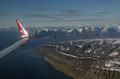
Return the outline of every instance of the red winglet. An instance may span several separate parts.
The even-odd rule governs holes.
[[[20,20],[16,20],[16,22],[18,26],[20,33],[22,38],[28,37],[28,33],[27,32],[23,27],[19,21]]]

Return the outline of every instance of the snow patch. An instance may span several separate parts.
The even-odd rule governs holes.
[[[82,32],[82,28],[76,30],[79,30],[77,31],[81,33]]]
[[[114,64],[108,61],[105,63],[106,68],[107,67],[111,67],[115,65]]]
[[[113,43],[113,45],[116,44],[120,44],[120,40],[119,39],[117,40]]]
[[[94,55],[96,53],[97,49],[94,51]]]
[[[106,52],[102,51],[102,55]]]
[[[80,45],[76,44],[77,47],[82,48],[82,44]]]
[[[85,27],[85,30],[89,31],[88,27]]]
[[[47,32],[48,32],[48,29],[44,28],[43,30]]]
[[[102,28],[102,32],[107,32],[108,30],[108,28],[106,26],[103,30]]]
[[[67,33],[69,33],[73,31],[73,29],[69,29],[71,30],[67,30]]]
[[[53,31],[57,31],[57,29],[52,29]]]
[[[114,52],[109,55],[110,56],[112,57],[118,55],[118,52]]]
[[[66,29],[68,30],[64,29],[61,31],[69,33],[73,31],[73,29]]]

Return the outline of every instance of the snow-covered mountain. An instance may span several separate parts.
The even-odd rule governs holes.
[[[112,38],[108,39],[86,39],[70,41],[66,41],[54,43],[49,43],[45,44],[42,46],[36,48],[36,51],[38,51],[45,56],[52,56],[48,58],[54,59],[55,58],[59,59],[60,56],[61,57],[60,60],[62,60],[65,56],[66,58],[67,59],[63,61],[65,61],[71,59],[73,59],[69,61],[73,63],[75,63],[73,62],[79,63],[80,61],[81,65],[78,64],[78,67],[82,65],[85,67],[86,66],[90,65],[90,69],[92,64],[92,68],[94,66],[96,68],[100,67],[100,68],[108,70],[120,71],[120,38]],[[81,61],[85,63],[85,64],[81,63]],[[92,62],[91,66],[89,63]],[[94,63],[97,62],[98,64]],[[86,63],[88,65],[85,65]],[[75,59],[74,61],[72,60]],[[56,57],[57,55],[58,57]]]
[[[37,39],[43,38],[46,39],[62,39],[60,38],[67,39],[74,39],[89,38],[119,38],[120,36],[120,26],[83,26],[79,27],[47,27],[41,28],[36,31],[34,31],[34,33],[33,37]]]
[[[108,58],[120,58],[120,39],[118,38],[111,38],[113,39],[109,38],[111,39],[86,39],[71,41],[64,42],[60,42],[52,44],[47,44],[43,46],[45,46],[54,48],[57,52],[61,52],[66,54],[66,55],[68,54],[79,57],[84,57],[82,56],[89,57]]]

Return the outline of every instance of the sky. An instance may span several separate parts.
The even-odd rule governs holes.
[[[0,0],[0,28],[7,28],[13,26],[17,26],[15,22],[16,19],[20,20],[23,25],[26,26],[32,26],[49,25],[56,25],[79,24],[97,25],[102,24],[102,25],[107,24],[115,24],[120,25],[120,0]]]

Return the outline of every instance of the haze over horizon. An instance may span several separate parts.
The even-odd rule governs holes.
[[[90,25],[91,24],[95,25],[102,24],[102,25],[107,24],[115,24],[120,25],[120,9],[119,11],[120,5],[119,6],[120,1],[118,0],[114,0],[116,1],[110,0],[0,0],[0,28],[5,28],[13,26],[16,26],[15,20],[18,19],[21,21],[24,26],[31,26],[48,25],[56,25],[61,24],[59,25],[68,24],[86,24]]]

